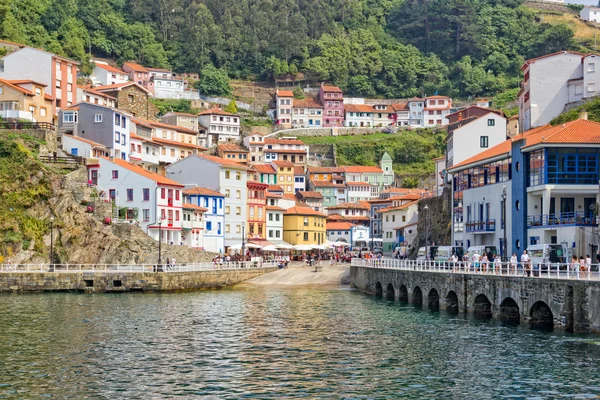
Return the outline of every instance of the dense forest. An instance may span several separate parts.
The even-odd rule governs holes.
[[[462,97],[494,94],[518,85],[520,66],[524,59],[559,50],[576,48],[572,30],[565,26],[540,23],[534,12],[521,4],[523,0],[2,0],[0,7],[0,38],[44,48],[83,61],[83,71],[90,71],[89,55],[112,58],[119,62],[135,60],[147,66],[172,68],[176,71],[201,71],[209,66],[223,69],[231,78],[260,79],[300,71],[311,81],[329,81],[339,85],[349,94],[368,96],[406,97],[436,93]]]

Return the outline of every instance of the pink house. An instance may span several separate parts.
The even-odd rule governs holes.
[[[144,67],[139,64],[132,62],[125,62],[122,66],[122,70],[126,72],[129,76],[130,80],[145,88],[153,94],[154,94],[154,85],[150,78],[150,71]]]
[[[321,84],[319,92],[319,98],[324,107],[323,122],[323,127],[340,127],[344,126],[344,112],[343,95],[342,90],[338,87]]]

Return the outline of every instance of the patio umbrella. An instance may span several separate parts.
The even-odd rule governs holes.
[[[294,246],[291,245],[286,243],[281,243],[283,244],[278,244],[275,246],[279,249],[286,250],[294,249]]]
[[[309,251],[313,249],[313,246],[307,245],[297,245],[293,246],[294,250],[305,251]]]
[[[260,249],[264,247],[253,243],[246,243],[245,246],[246,248],[255,249]]]
[[[272,245],[267,245],[260,250],[270,252],[280,251],[279,250],[276,246]]]

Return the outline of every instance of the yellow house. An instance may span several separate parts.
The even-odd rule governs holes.
[[[294,163],[287,161],[280,161],[276,160],[271,162],[271,165],[276,169],[277,184],[283,188],[285,194],[295,194],[294,181],[295,177],[294,170]]]
[[[283,220],[283,240],[288,243],[294,245],[318,245],[326,243],[326,215],[316,211],[309,207],[301,207],[298,206],[287,209],[284,213]]]
[[[22,119],[34,122],[40,122],[53,123],[53,107],[54,101],[51,96],[47,95],[45,91],[47,85],[30,80],[10,80],[0,79],[0,117],[7,119]]]

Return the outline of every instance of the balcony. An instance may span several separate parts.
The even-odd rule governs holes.
[[[465,224],[467,232],[475,233],[479,233],[494,232],[496,229],[495,219],[487,219],[489,220],[468,222]]]
[[[17,109],[18,110],[9,110],[5,109],[0,111],[0,117],[3,119],[21,119],[29,121],[36,122],[36,121],[31,112],[21,111]]]
[[[582,211],[573,212],[550,214],[546,214],[535,216],[529,216],[527,223],[528,228],[536,228],[552,226],[597,226],[597,220],[593,213]]]

